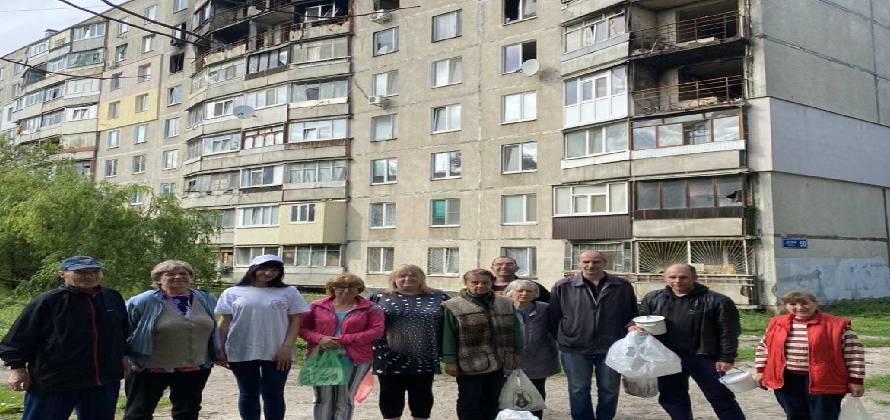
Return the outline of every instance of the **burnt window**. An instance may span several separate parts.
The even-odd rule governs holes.
[[[169,68],[171,74],[181,72],[184,68],[184,58],[185,54],[183,53],[178,54],[170,55]]]
[[[399,8],[399,0],[374,0],[374,10],[390,10]]]

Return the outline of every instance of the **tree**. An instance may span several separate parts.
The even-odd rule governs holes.
[[[53,149],[40,146],[14,146],[0,139],[0,282],[29,294],[49,289],[60,283],[56,273],[59,261],[70,255],[90,255],[105,263],[103,284],[129,294],[143,290],[150,284],[149,273],[154,264],[167,259],[177,259],[189,262],[196,269],[196,281],[215,282],[219,278],[215,270],[217,254],[210,241],[217,232],[211,213],[181,207],[174,196],[154,196],[146,207],[128,204],[135,191],[150,194],[148,187],[134,185],[122,186],[105,182],[97,184],[77,173],[70,161],[60,159]]]

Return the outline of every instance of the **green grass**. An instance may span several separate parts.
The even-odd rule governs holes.
[[[877,405],[884,406],[890,406],[890,401],[886,400],[878,399],[871,399],[871,401]]]
[[[737,351],[737,356],[736,361],[753,361],[755,353],[755,348],[751,347],[752,348],[742,348],[740,347]]]
[[[870,337],[862,340],[864,345],[868,347],[879,347],[890,346],[890,306],[890,299],[870,299],[854,301],[843,301],[831,305],[827,305],[822,308],[825,312],[851,319],[853,329],[858,335]],[[742,334],[746,335],[761,336],[771,315],[763,311],[747,310],[741,310],[741,324]]]
[[[890,375],[876,375],[865,378],[865,388],[871,390],[876,390],[884,392],[890,392]]]
[[[23,412],[23,393],[10,390],[4,386],[5,387],[0,388],[0,420],[8,417],[5,415],[17,414]],[[13,416],[8,418],[14,418]]]

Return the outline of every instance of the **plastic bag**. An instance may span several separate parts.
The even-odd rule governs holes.
[[[678,373],[682,370],[680,358],[673,352],[668,349],[655,338],[647,333],[629,332],[626,337],[615,342],[610,348],[607,354],[606,363],[611,368],[628,378],[655,378]]]
[[[495,420],[539,420],[538,417],[527,411],[520,411],[508,409],[500,411],[498,415]]]
[[[348,379],[337,351],[326,351],[317,348],[306,360],[299,374],[298,381],[300,385],[324,386],[337,385],[345,385]]]
[[[871,415],[866,411],[865,407],[860,398],[856,397],[845,398],[838,420],[872,420]]]
[[[659,392],[657,378],[635,378],[631,379],[625,379],[624,384],[625,392],[630,395],[645,398],[651,398],[657,396]]]
[[[372,370],[369,370],[360,383],[357,389],[356,394],[354,398],[354,402],[358,404],[363,402],[371,392],[373,390],[375,382],[374,377]]]
[[[515,369],[508,377],[501,391],[499,401],[499,409],[504,410],[535,411],[545,409],[544,399],[521,369]]]

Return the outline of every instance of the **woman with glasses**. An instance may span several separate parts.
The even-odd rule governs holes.
[[[215,311],[222,317],[219,326],[220,340],[224,349],[223,356],[236,378],[239,389],[239,412],[243,420],[260,420],[260,396],[263,402],[263,412],[265,420],[282,420],[285,413],[284,387],[291,365],[294,346],[300,329],[300,315],[309,311],[309,307],[297,288],[283,284],[284,267],[282,259],[275,255],[262,255],[253,259],[247,272],[236,286],[226,289],[221,295]]]
[[[372,343],[384,334],[384,315],[381,309],[371,302],[359,295],[365,288],[363,280],[354,274],[343,274],[332,278],[325,285],[327,296],[312,303],[310,312],[304,315],[299,335],[308,343],[307,354],[316,351],[336,351],[341,355],[340,360],[346,372],[347,381],[346,385],[326,386],[314,386],[314,407],[313,414],[315,420],[351,420],[354,409],[354,398],[361,380],[369,371],[373,357]]]

